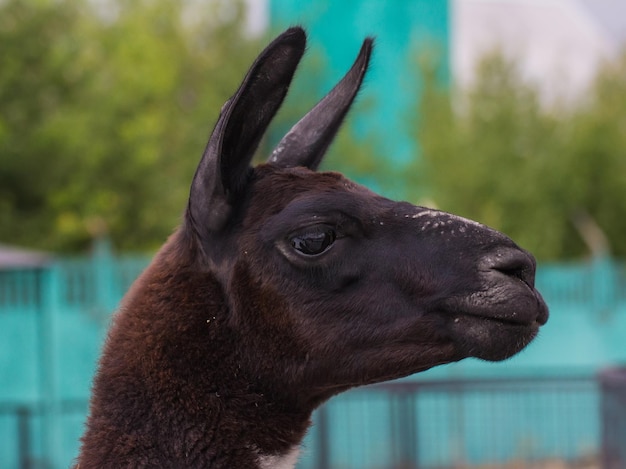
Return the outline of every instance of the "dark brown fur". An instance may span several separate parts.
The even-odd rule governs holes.
[[[304,32],[292,28],[271,44],[255,63],[235,96],[225,105],[194,179],[184,222],[129,291],[110,329],[94,385],[90,413],[78,461],[81,468],[159,467],[258,468],[261,456],[284,455],[300,443],[308,427],[312,411],[328,398],[351,387],[393,379],[470,356],[493,360],[509,357],[527,345],[547,318],[547,308],[534,288],[534,259],[504,235],[476,223],[448,214],[385,199],[335,173],[314,172],[359,87],[372,45],[367,43],[350,73],[278,146],[268,165],[247,167],[257,141],[281,102],[304,47]],[[312,254],[308,250],[322,238],[326,244]]]

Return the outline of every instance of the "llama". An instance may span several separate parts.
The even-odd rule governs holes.
[[[81,468],[163,467],[232,468],[293,468],[313,410],[332,396],[353,387],[398,378],[470,356],[497,362],[525,348],[548,318],[547,307],[534,287],[535,259],[502,234],[478,223],[451,214],[386,199],[336,173],[315,171],[358,91],[367,68],[374,41],[366,39],[354,64],[338,85],[290,130],[265,163],[251,168],[250,160],[268,124],[281,105],[305,47],[306,36],[302,28],[291,28],[274,40],[257,58],[236,93],[223,107],[193,179],[183,222],[128,291],[109,331],[94,383],[89,415],[77,464]]]

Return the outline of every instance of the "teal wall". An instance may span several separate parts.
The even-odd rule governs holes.
[[[307,81],[308,89],[319,99],[338,81],[351,65],[365,37],[375,36],[376,44],[369,72],[349,123],[364,137],[374,138],[377,147],[375,153],[384,162],[403,165],[416,155],[416,144],[409,134],[417,116],[417,97],[420,87],[417,69],[417,56],[424,48],[437,53],[443,67],[442,76],[444,80],[448,75],[449,37],[447,0],[350,0],[346,1],[294,0],[269,0],[271,29],[275,33],[293,25],[301,25],[309,32],[308,52],[303,61],[317,61],[316,77],[298,75],[294,87],[298,87],[298,80]]]

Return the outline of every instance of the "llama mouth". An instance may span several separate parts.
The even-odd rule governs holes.
[[[482,290],[463,297],[452,298],[446,301],[445,309],[454,315],[467,315],[512,325],[527,326],[537,325],[542,326],[547,322],[549,315],[547,306],[540,293],[535,289],[533,284],[515,277],[506,277],[497,271],[488,277],[486,288]]]
[[[527,323],[516,323],[489,317],[470,315],[457,316],[453,321],[450,331],[457,349],[462,355],[490,361],[500,361],[511,357],[523,349],[537,336],[540,326],[539,322]]]
[[[490,361],[500,361],[515,355],[530,343],[537,335],[540,328],[548,321],[548,308],[542,297],[532,286],[522,282],[498,286],[481,293],[451,300],[446,306],[448,313],[448,331],[458,350],[463,356],[473,357]]]
[[[521,249],[503,246],[484,257],[478,266],[478,284],[470,294],[450,299],[449,307],[462,313],[499,320],[506,323],[525,325],[530,325],[536,322],[540,325],[544,325],[548,318],[548,309],[543,299],[535,287],[536,262],[532,255]]]
[[[538,317],[533,320],[527,320],[523,318],[513,317],[514,318],[506,317],[499,317],[487,314],[480,314],[477,312],[472,312],[470,313],[460,313],[453,317],[452,321],[455,325],[464,320],[472,320],[485,323],[489,328],[488,324],[492,323],[519,329],[530,328],[536,327],[537,328],[541,327],[545,323],[543,319]]]
[[[501,295],[492,298],[491,303],[486,303],[480,302],[474,305],[468,305],[469,307],[462,312],[467,315],[512,325],[513,326],[530,326],[534,325],[541,326],[547,322],[549,315],[547,305],[539,293],[535,290],[526,289],[523,295],[518,292],[514,292],[507,295]]]
[[[491,309],[458,310],[450,317],[448,330],[460,354],[467,357],[473,357],[490,361],[498,361],[506,359],[516,354],[528,345],[537,335],[541,326],[546,323],[548,316],[548,309],[540,296],[536,296],[535,307],[531,311],[509,310],[495,311]]]

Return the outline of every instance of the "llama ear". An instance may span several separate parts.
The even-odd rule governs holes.
[[[244,188],[249,172],[250,161],[264,132],[283,101],[297,66],[304,52],[306,41],[305,32],[300,28],[291,28],[278,37],[257,57],[236,93],[223,106],[196,172],[191,187],[187,213],[189,221],[200,234],[207,234],[221,230],[227,222],[231,211],[232,197]]]
[[[357,58],[351,68],[344,77],[331,91],[288,132],[278,144],[270,157],[269,162],[285,168],[299,166],[304,166],[313,170],[317,168],[340,126],[360,88],[368,66],[373,46],[373,38],[367,38],[364,42]]]

